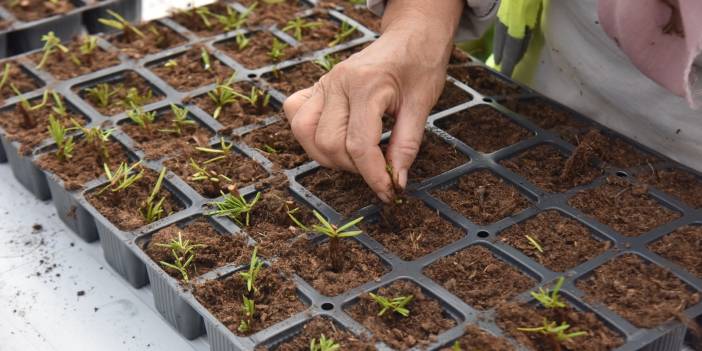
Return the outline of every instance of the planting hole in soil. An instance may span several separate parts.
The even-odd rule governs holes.
[[[53,1],[35,0],[24,0],[20,1],[14,0],[7,0],[3,2],[3,7],[10,11],[15,17],[24,22],[29,22],[69,12],[75,8],[75,6],[73,2],[69,0],[57,0]]]
[[[571,218],[565,216],[554,210],[540,213],[534,217],[505,229],[498,236],[500,240],[516,248],[526,255],[553,271],[562,272],[569,270],[595,257],[612,247],[611,241],[600,241],[595,239],[588,228]]]
[[[307,188],[310,192],[329,205],[338,212],[346,216],[355,211],[377,202],[377,197],[368,186],[361,176],[349,172],[339,171],[323,168],[318,169],[303,176],[297,180],[303,187]]]
[[[256,69],[289,59],[297,54],[297,48],[292,47],[287,43],[270,32],[262,30],[258,31],[241,33],[233,38],[224,40],[215,44],[215,47],[221,50],[246,68],[251,70]]]
[[[666,169],[662,170],[648,169],[641,172],[637,177],[638,180],[657,189],[675,197],[689,206],[693,208],[702,208],[702,181],[694,175],[679,169]]]
[[[517,85],[500,78],[485,68],[473,66],[454,66],[448,68],[448,74],[471,87],[483,95],[504,97],[522,94],[523,90]]]
[[[503,104],[513,111],[525,117],[533,122],[541,128],[556,133],[563,139],[574,145],[578,145],[578,140],[582,138],[587,127],[587,124],[578,120],[567,111],[556,106],[541,98],[531,98],[527,99],[507,99]]]
[[[464,335],[460,338],[454,341],[449,345],[441,349],[441,351],[445,351],[468,350],[468,351],[477,350],[506,351],[514,351],[514,348],[506,339],[495,336],[485,331],[474,325],[470,325],[466,327]]]
[[[44,47],[42,51],[29,55],[29,58],[37,65],[36,68],[46,70],[55,77],[62,80],[66,80],[93,72],[119,64],[118,56],[116,52],[108,52],[98,46],[98,38],[89,34],[79,38],[75,38],[64,46],[52,31],[44,36]]]
[[[498,258],[488,249],[479,245],[475,245],[440,259],[426,268],[424,272],[428,277],[438,282],[445,288],[471,306],[480,310],[490,309],[501,303],[534,286],[536,282],[530,277]]]
[[[272,351],[311,351],[311,344],[314,339],[314,344],[320,346],[320,339],[323,337],[329,345],[333,344],[338,346],[337,350],[350,350],[371,351],[376,350],[374,343],[363,337],[356,336],[343,328],[328,317],[317,317],[307,322],[298,330],[296,330],[294,335],[287,340],[280,341],[269,347],[260,346],[257,351],[269,350]],[[312,350],[334,350],[329,348],[313,349]]]
[[[197,120],[193,118],[186,108],[176,105],[171,105],[170,108],[145,113],[153,114],[153,121],[149,118],[132,120],[135,116],[134,112],[129,114],[130,119],[120,124],[121,128],[130,138],[136,142],[136,147],[144,152],[146,159],[156,159],[175,155],[191,146],[207,147],[209,141],[213,134],[210,130],[205,127]]]
[[[184,53],[161,60],[154,64],[149,66],[155,74],[179,91],[189,91],[199,87],[211,84],[215,82],[223,82],[231,76],[233,71],[218,60],[203,46],[197,46]]]
[[[639,328],[653,328],[678,317],[685,309],[700,302],[700,294],[692,290],[683,282],[667,270],[632,254],[625,254],[618,257],[597,268],[587,277],[576,282],[577,287],[585,292],[588,299],[601,303]]]
[[[702,252],[702,226],[695,225],[680,228],[657,241],[653,243],[649,246],[652,251],[679,265],[697,277],[702,279],[702,257],[699,252]]]
[[[138,25],[123,23],[124,28],[122,32],[109,36],[108,39],[113,45],[119,48],[122,52],[135,59],[141,58],[147,55],[156,53],[160,51],[174,47],[184,43],[185,39],[178,34],[173,30],[162,24],[157,22],[150,22]]]
[[[245,13],[240,13],[227,4],[219,2],[200,7],[194,7],[189,9],[177,10],[169,17],[184,27],[202,37],[207,37],[238,29],[243,23],[247,17]]]
[[[576,208],[600,222],[609,226],[624,236],[635,237],[680,217],[681,214],[665,207],[647,193],[647,187],[642,185],[635,185],[622,178],[614,176],[606,177],[605,183],[594,189],[582,190],[569,200],[570,205]]]
[[[437,212],[430,209],[420,200],[416,198],[407,197],[401,199],[401,203],[389,204],[382,206],[376,220],[361,226],[373,238],[380,243],[390,251],[404,260],[414,260],[460,239],[463,235],[462,231],[440,216]]]
[[[377,337],[391,347],[404,350],[414,347],[423,348],[436,341],[438,335],[455,326],[456,322],[435,298],[429,296],[415,283],[405,280],[398,280],[372,293],[364,294],[355,302],[346,308],[346,312],[372,332]]]
[[[44,85],[30,73],[17,63],[13,61],[5,61],[0,67],[0,102],[12,97],[16,96],[16,92],[12,88],[13,85],[20,93],[26,93],[37,89]]]
[[[277,1],[239,0],[239,2],[247,8],[251,8],[255,3],[259,3],[252,9],[254,9],[248,17],[247,24],[251,26],[256,26],[258,25],[269,26],[276,23],[280,27],[284,26],[288,21],[295,18],[296,14],[306,9],[302,1],[297,0]]]
[[[294,168],[311,161],[302,147],[295,138],[289,126],[286,121],[280,121],[265,127],[255,130],[245,135],[243,139],[245,143],[255,148],[275,164],[280,167],[286,169]]]
[[[509,159],[500,161],[500,164],[525,178],[530,182],[540,188],[548,192],[562,192],[574,187],[588,184],[602,174],[602,170],[593,165],[594,161],[588,158],[565,157],[556,147],[549,144],[543,144],[527,150]]]
[[[488,106],[478,106],[455,114],[437,121],[436,125],[477,151],[484,153],[491,153],[508,146],[519,142],[526,139],[532,135],[529,131],[512,122],[511,120],[493,108]]]
[[[436,189],[432,193],[456,211],[478,225],[485,225],[493,223],[522,211],[529,206],[529,201],[513,186],[509,184],[502,178],[487,170],[479,170],[460,177],[454,186]]]
[[[206,94],[194,98],[191,102],[210,115],[214,118],[227,129],[223,132],[250,124],[262,121],[267,118],[278,114],[280,109],[276,102],[272,99],[269,93],[247,82],[233,83],[231,77],[225,81],[218,82],[216,87]]]
[[[125,111],[134,110],[143,114],[143,107],[149,104],[160,100],[162,95],[159,91],[155,89],[144,79],[134,71],[124,71],[120,73],[84,86],[80,86],[76,89],[80,96],[104,116],[112,116]]]

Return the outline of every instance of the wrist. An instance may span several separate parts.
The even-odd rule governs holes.
[[[382,32],[393,31],[408,31],[421,32],[427,36],[439,41],[443,44],[451,43],[459,24],[464,5],[465,0],[387,0],[386,9],[382,21]]]

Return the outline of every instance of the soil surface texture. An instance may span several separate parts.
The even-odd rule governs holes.
[[[208,37],[223,33],[231,30],[235,30],[235,28],[227,29],[225,26],[216,16],[226,16],[229,14],[239,14],[235,10],[226,4],[218,2],[204,6],[181,11],[177,11],[170,16],[174,21],[191,31],[202,37]],[[209,16],[205,15],[207,22],[204,21],[202,16],[200,16],[196,11],[202,11],[202,9],[207,9],[212,14]]]
[[[516,84],[503,80],[485,68],[472,66],[453,66],[448,68],[448,74],[453,77],[463,82],[483,95],[504,97],[516,95],[523,93],[522,89]]]
[[[272,98],[265,107],[261,96],[255,106],[250,103],[245,101],[240,98],[233,104],[225,104],[216,120],[226,128],[220,132],[226,134],[228,130],[235,129],[247,125],[263,121],[265,119],[279,114],[279,108],[273,104]],[[194,98],[191,102],[207,113],[213,116],[217,106],[214,101],[207,93]],[[253,86],[245,82],[234,84],[232,88],[237,92],[245,96],[250,96]]]
[[[619,168],[629,168],[654,164],[660,161],[657,157],[648,154],[635,148],[633,145],[620,138],[603,134],[597,130],[591,129],[580,141],[570,158],[589,158],[587,159],[597,158],[607,163],[608,165]]]
[[[469,101],[472,99],[472,95],[466,91],[460,88],[451,82],[447,81],[441,94],[436,104],[431,111],[432,114],[440,112]]]
[[[313,194],[328,204],[337,211],[346,216],[355,211],[379,201],[374,193],[368,186],[360,175],[346,172],[333,170],[324,168],[321,168],[313,172],[298,179],[301,185],[306,188]]]
[[[474,325],[467,326],[463,336],[452,343],[447,347],[441,349],[441,351],[454,351],[456,350],[451,348],[455,345],[459,346],[461,350],[465,350],[469,351],[478,350],[503,351],[513,351],[514,348],[506,339],[495,336],[480,328]]]
[[[126,71],[115,81],[100,83],[87,87],[81,89],[79,93],[81,97],[91,104],[97,111],[106,116],[112,116],[132,109],[133,107],[130,101],[133,101],[132,95],[137,94],[140,100],[139,107],[149,104],[161,99],[160,94],[155,90],[151,86],[146,80],[133,71]],[[107,84],[109,87],[109,98],[107,101],[107,105],[103,105],[93,92],[92,94],[89,89],[99,89],[98,84]]]
[[[147,55],[156,53],[163,50],[171,48],[184,43],[185,39],[171,29],[159,23],[154,22],[150,22],[136,26],[136,27],[142,35],[137,34],[132,30],[115,34],[109,37],[109,41],[123,52],[134,59],[139,59]]]
[[[679,199],[689,206],[695,208],[702,208],[702,181],[693,174],[677,169],[673,169],[657,170],[653,171],[649,169],[644,171],[636,177],[638,180],[656,188]]]
[[[66,80],[93,72],[116,65],[120,62],[116,52],[108,52],[97,46],[91,53],[82,53],[80,48],[83,43],[83,40],[87,40],[87,37],[74,39],[65,45],[70,52],[64,53],[60,50],[56,50],[45,62],[41,69],[48,71],[55,77],[62,80]],[[37,64],[39,64],[44,53],[40,51],[30,55],[29,58]],[[76,58],[80,64],[75,63]]]
[[[569,112],[554,105],[541,98],[531,98],[527,99],[508,99],[503,104],[515,112],[525,117],[533,122],[542,129],[548,130],[557,134],[563,139],[572,144],[577,145],[584,134],[588,125],[584,122],[582,122],[573,117]]]
[[[243,35],[250,40],[248,45],[240,49],[234,38],[219,42],[215,46],[221,50],[248,69],[257,69],[278,62],[284,61],[293,57],[298,53],[298,49],[285,44],[283,40],[276,37],[271,33],[266,31],[256,31]],[[274,38],[279,42],[286,45],[282,52],[282,56],[274,60],[269,54],[273,45]]]
[[[72,1],[68,0],[47,1],[41,0],[23,0],[19,1],[13,0],[5,0],[3,3],[3,7],[10,11],[15,16],[20,20],[26,22],[30,22],[60,14],[66,13],[76,8]]]
[[[462,141],[467,145],[476,150],[483,153],[491,153],[503,148],[517,143],[531,136],[530,132],[514,123],[508,118],[493,108],[486,106],[479,106],[462,111],[436,122],[437,126]]]
[[[269,348],[263,347],[257,348],[257,351],[262,351],[266,350],[275,351],[310,351],[310,344],[313,339],[316,341],[316,345],[319,345],[319,340],[322,335],[332,340],[340,346],[339,350],[349,350],[370,351],[377,350],[373,342],[357,336],[345,330],[330,319],[323,317],[316,317],[304,325],[291,339]]]
[[[303,2],[295,0],[291,1],[272,2],[270,3],[264,1],[250,0],[239,0],[240,3],[248,8],[258,1],[258,4],[252,13],[248,16],[247,24],[251,26],[260,25],[269,26],[273,24],[278,24],[280,28],[290,20],[294,19],[299,12],[305,10],[307,7],[303,5]]]
[[[295,138],[288,124],[284,121],[280,121],[263,128],[258,129],[244,136],[244,142],[250,146],[255,148],[280,168],[289,169],[297,167],[311,160],[302,147]]]
[[[209,53],[209,67],[205,67],[205,62],[202,56],[202,47],[196,47],[167,61],[162,61],[157,65],[151,68],[154,73],[164,80],[178,91],[188,91],[206,85],[226,81],[234,71],[222,63]],[[169,62],[175,62],[175,66],[165,66]]]
[[[699,278],[702,278],[702,255],[699,254],[702,252],[702,227],[697,225],[692,226],[685,226],[666,236],[650,245],[650,249],[656,253],[672,261],[681,266]]]
[[[8,77],[6,82],[0,89],[0,102],[17,95],[11,87],[11,83],[16,89],[22,93],[29,92],[38,89],[40,85],[39,81],[34,78],[18,64],[12,61],[6,61],[0,68],[0,72],[4,72],[5,66],[9,65]]]

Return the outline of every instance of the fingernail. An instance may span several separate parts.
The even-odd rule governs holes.
[[[407,183],[408,171],[407,169],[400,169],[401,170],[398,170],[397,180],[397,184],[401,189],[399,190],[404,190],[406,186]]]

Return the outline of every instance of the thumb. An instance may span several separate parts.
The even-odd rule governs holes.
[[[428,113],[418,112],[422,109],[402,108],[398,113],[388,146],[386,155],[389,163],[392,167],[393,173],[392,177],[394,185],[402,190],[406,187],[408,179],[408,172],[418,153],[423,138],[425,125]]]

